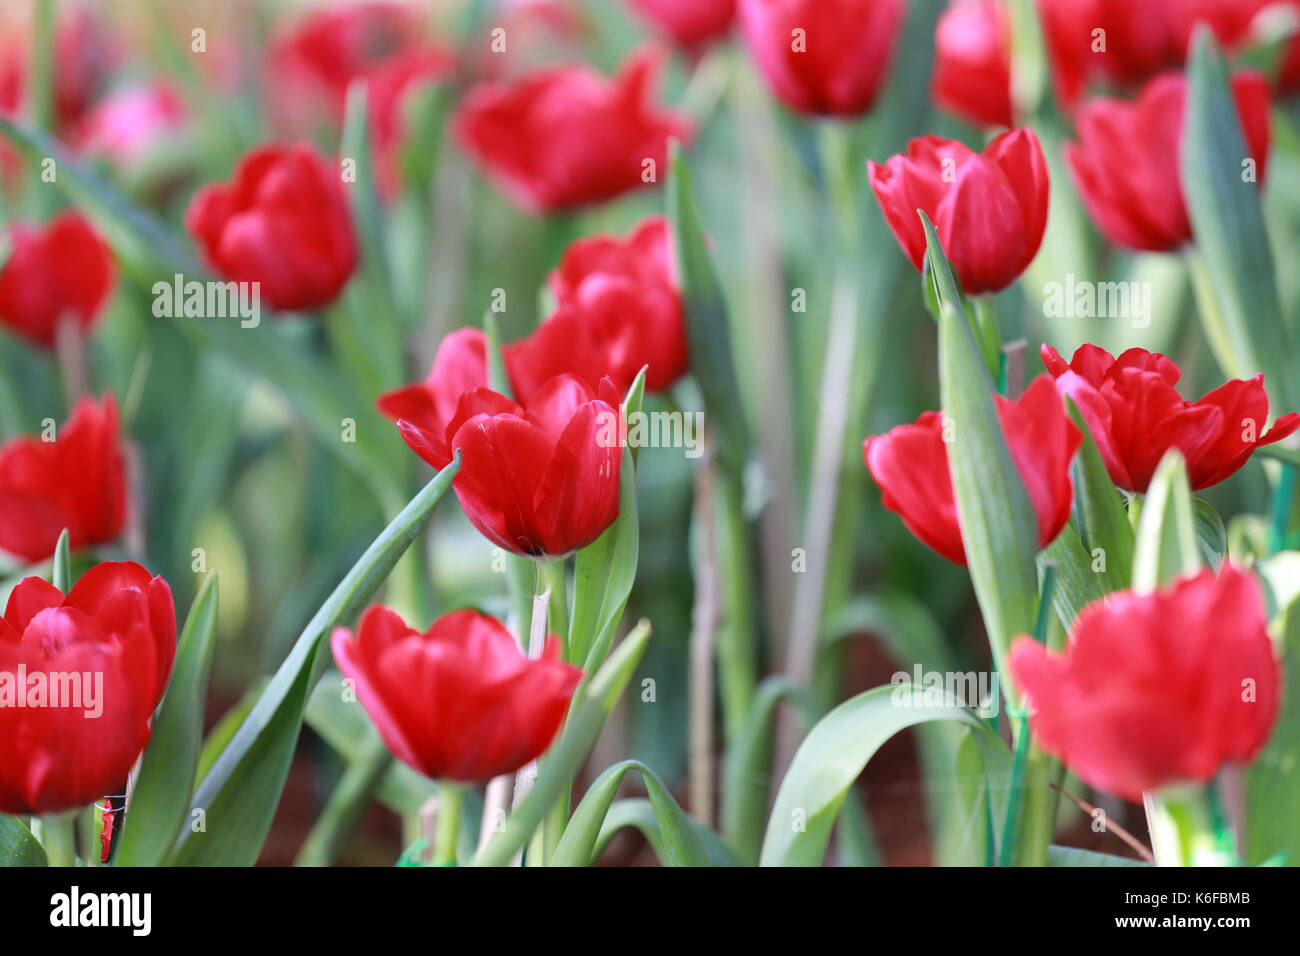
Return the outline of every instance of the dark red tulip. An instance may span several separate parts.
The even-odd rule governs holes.
[[[610,236],[597,236],[576,242],[568,248],[557,271],[550,276],[550,287],[556,298],[557,310],[531,336],[502,350],[515,392],[526,400],[553,376],[567,372],[582,378],[594,391],[607,374],[622,395],[642,368],[648,365],[646,388],[652,392],[664,391],[686,372],[688,363],[687,339],[668,223],[660,216],[643,222],[626,240]]]
[[[510,83],[483,83],[472,89],[458,110],[454,122],[457,139],[488,176],[522,208],[537,213],[569,209],[606,200],[655,181],[664,174],[669,139],[684,139],[690,130],[683,116],[654,108],[651,98],[658,57],[647,52],[635,55],[613,80],[584,66],[562,66],[534,73]]]
[[[57,340],[60,323],[66,320],[75,324],[85,335],[92,329],[112,291],[115,279],[115,267],[109,249],[88,222],[74,210],[57,215],[43,229],[15,223],[6,232],[12,250],[0,270],[0,325],[30,341],[46,347],[53,347]]]
[[[1014,125],[1011,92],[1011,40],[1009,19],[1001,0],[955,0],[940,17],[936,30],[932,90],[935,101],[940,107],[973,124],[992,127],[1010,127]]]
[[[86,806],[107,793],[118,793],[150,737],[149,721],[166,688],[175,654],[176,628],[172,595],[167,583],[133,562],[96,564],[65,595],[43,579],[28,576],[13,589],[0,625],[0,812],[11,814],[47,814]]]
[[[1080,409],[1116,485],[1130,492],[1145,493],[1161,459],[1170,448],[1178,448],[1186,460],[1191,488],[1196,491],[1221,482],[1239,470],[1257,448],[1281,440],[1300,428],[1300,413],[1281,415],[1268,430],[1269,402],[1261,374],[1249,380],[1231,380],[1194,402],[1184,401],[1175,389],[1181,375],[1178,365],[1164,355],[1133,347],[1115,359],[1107,351],[1089,343],[1078,348],[1068,365],[1055,349],[1045,343],[1041,350],[1043,361],[1062,395],[1070,397]]]
[[[421,447],[412,446],[430,465],[439,470],[451,461],[452,455],[447,428],[455,414],[462,395],[489,386],[484,332],[476,328],[464,328],[451,333],[442,341],[429,374],[424,382],[409,385],[382,395],[377,402],[379,410],[395,421],[407,423],[404,434],[421,436]]]
[[[73,549],[111,542],[121,534],[127,515],[125,460],[120,441],[118,411],[112,395],[107,393],[100,404],[89,398],[80,399],[68,421],[55,432],[53,441],[33,437],[18,437],[0,446],[0,549],[32,563],[52,556],[59,536],[66,527]]]
[[[1065,650],[1055,654],[1030,637],[1020,637],[1011,649],[1010,666],[1016,682],[1027,697],[1034,740],[1092,786],[1132,801],[1166,787],[1208,781],[1224,764],[1248,764],[1268,740],[1279,709],[1280,677],[1259,586],[1250,574],[1227,565],[1218,577],[1209,569],[1154,593],[1117,592],[1086,607],[1078,616]]]
[[[945,558],[962,565],[967,563],[948,463],[947,440],[961,440],[956,434],[945,438],[944,416],[939,412],[926,412],[913,424],[896,427],[884,435],[868,438],[864,444],[864,460],[869,471],[882,490],[884,507],[899,515],[912,533]],[[1069,520],[1072,501],[1070,463],[1083,437],[1066,416],[1063,404],[1046,376],[1038,376],[1017,402],[995,395],[999,417],[1011,456],[1023,481],[1037,518],[1040,548],[1051,544]]]
[[[790,107],[804,113],[850,117],[869,111],[884,83],[904,21],[905,0],[738,0],[738,13],[742,31],[754,60],[776,95]]]
[[[1077,112],[1078,143],[1067,144],[1065,154],[1093,223],[1111,242],[1136,250],[1171,251],[1193,240],[1181,184],[1180,152],[1187,91],[1186,78],[1180,74],[1169,74],[1152,80],[1135,103],[1103,98],[1090,100]],[[1260,74],[1244,72],[1232,77],[1232,87],[1250,156],[1255,160],[1257,181],[1263,183],[1270,140],[1269,87]]]
[[[394,756],[431,779],[478,783],[516,770],[543,754],[559,731],[582,672],[560,661],[560,642],[553,634],[547,638],[540,660],[528,660],[514,637],[498,620],[473,610],[456,611],[439,619],[423,634],[408,626],[397,613],[377,605],[363,615],[356,637],[344,627],[334,630],[330,644],[343,675],[355,683],[356,694]]]
[[[397,424],[408,445],[435,469],[444,467],[457,450],[461,452],[461,466],[453,485],[463,509],[476,528],[495,544],[514,553],[534,557],[561,557],[592,543],[618,516],[621,453],[620,398],[610,379],[603,380],[597,393],[573,375],[560,375],[547,382],[521,406],[486,387],[464,393],[452,418],[441,431],[436,397],[431,391],[420,397],[412,391],[386,396],[381,407],[390,414],[403,415],[406,402],[421,420],[399,419]]]
[[[249,153],[238,166],[233,183],[205,185],[194,197],[186,214],[186,226],[202,248],[210,264],[227,280],[260,283],[261,296],[277,309],[287,311],[310,309],[328,304],[338,296],[356,268],[358,255],[353,227],[339,168],[321,157],[310,145],[266,146]]]
[[[998,136],[979,154],[959,142],[930,135],[909,141],[907,154],[892,156],[883,166],[868,162],[870,183],[892,232],[915,267],[922,270],[926,251],[925,233],[917,209],[924,210],[933,223],[944,250],[966,294],[997,292],[1015,280],[1032,261],[1040,246],[1047,222],[1049,187],[1047,164],[1036,135],[1029,129],[1015,129]]]
[[[736,0],[630,0],[631,5],[647,20],[670,37],[679,47],[695,52],[727,34],[731,29],[735,16]]]

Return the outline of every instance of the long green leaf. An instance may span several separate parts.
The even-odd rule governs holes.
[[[1295,811],[1300,805],[1300,699],[1300,597],[1294,599],[1277,619],[1278,643],[1284,679],[1281,711],[1267,745],[1245,774],[1246,796],[1246,830],[1243,851],[1247,863],[1258,864],[1282,853],[1285,865],[1300,864],[1300,815]]]
[[[207,682],[214,650],[218,602],[217,574],[209,574],[192,605],[182,633],[170,682],[133,790],[125,826],[116,851],[115,863],[125,866],[151,866],[159,864],[170,851],[187,815],[202,743]]]
[[[631,798],[615,801],[606,814],[593,853],[593,859],[599,859],[608,843],[623,829],[634,828],[643,834],[662,864],[668,860],[658,814],[650,800],[642,798]],[[737,861],[728,848],[715,833],[692,819],[687,818],[708,855],[710,865],[717,867],[729,867],[738,865]]]
[[[48,865],[46,853],[42,845],[34,836],[23,821],[14,816],[0,813],[0,867],[42,867]]]
[[[1084,438],[1072,466],[1075,489],[1075,511],[1078,518],[1081,543],[1089,557],[1104,559],[1104,570],[1099,571],[1101,588],[1107,593],[1126,588],[1131,584],[1134,543],[1134,534],[1121,500],[1121,494],[1115,487],[1085,420],[1072,400],[1067,398],[1066,403],[1070,414]]]
[[[1200,552],[1195,532],[1195,520],[1185,461],[1176,449],[1170,449],[1158,466],[1141,507],[1136,538],[1132,587],[1140,591],[1151,591],[1168,584],[1181,576],[1195,573],[1200,566]]]
[[[300,730],[308,697],[325,667],[329,656],[327,641],[333,627],[354,620],[428,522],[434,508],[447,492],[460,466],[458,456],[419,493],[369,547],[302,632],[292,650],[195,793],[190,811],[204,811],[205,829],[184,832],[171,860],[180,865],[250,865],[255,861],[269,829],[281,792]]]
[[[1004,769],[1006,746],[978,716],[962,706],[909,706],[923,698],[923,689],[908,685],[891,685],[867,691],[838,706],[819,722],[803,741],[782,783],[769,822],[760,859],[762,866],[815,866],[821,864],[832,829],[851,786],[880,747],[902,729],[930,721],[952,721],[967,727],[982,745],[991,787]]]
[[[1048,849],[1048,865],[1052,867],[1146,867],[1150,865],[1143,861],[1071,847],[1051,845]]]
[[[706,866],[710,864],[709,856],[691,820],[682,810],[658,776],[647,765],[635,760],[625,760],[606,769],[593,783],[575,810],[566,827],[548,866],[586,866],[595,862],[594,855],[603,824],[623,779],[629,771],[637,771],[644,780],[657,821],[664,863],[670,866]]]

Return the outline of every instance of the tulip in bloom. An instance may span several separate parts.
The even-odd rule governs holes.
[[[538,213],[569,209],[604,201],[656,180],[666,161],[668,140],[685,138],[690,130],[683,116],[655,109],[650,102],[657,57],[643,52],[634,57],[613,80],[584,67],[562,66],[537,72],[510,83],[485,83],[473,88],[456,113],[454,124],[459,142],[492,180],[524,209]]]
[[[18,437],[0,447],[0,549],[32,563],[52,556],[61,533],[66,527],[73,549],[110,542],[121,534],[127,514],[125,461],[119,438],[119,421],[116,403],[110,393],[99,403],[84,397],[51,442],[32,437]]]
[[[904,21],[905,0],[738,0],[741,28],[754,60],[777,96],[790,107],[804,113],[848,117],[860,115],[870,109],[884,83]]]
[[[623,395],[642,367],[649,365],[645,385],[650,392],[664,391],[688,370],[688,345],[668,223],[660,216],[643,222],[626,240],[600,235],[571,244],[549,282],[559,307],[530,337],[502,349],[514,391],[526,400],[551,377],[566,372],[579,376],[594,390],[607,374]]]
[[[1219,483],[1239,470],[1257,448],[1281,440],[1300,428],[1300,413],[1280,416],[1271,429],[1265,430],[1269,415],[1269,401],[1261,373],[1250,380],[1232,380],[1193,402],[1182,399],[1175,387],[1182,373],[1175,362],[1163,355],[1132,347],[1116,359],[1103,349],[1089,343],[1078,348],[1068,365],[1055,349],[1045,344],[1041,351],[1043,363],[1056,382],[1059,392],[1075,401],[1118,488],[1144,494],[1161,459],[1170,448],[1178,448],[1186,460],[1191,488],[1196,491]]]
[[[115,281],[115,268],[109,249],[88,222],[76,211],[67,211],[58,216],[42,229],[19,224],[11,225],[6,234],[12,250],[0,270],[0,324],[31,342],[50,348],[56,344],[60,322],[65,320],[75,323],[85,334],[92,328],[111,292]]]
[[[695,52],[730,32],[735,15],[736,0],[629,0],[642,16],[671,37],[679,47]]]
[[[1066,157],[1091,218],[1108,240],[1131,249],[1160,252],[1173,250],[1191,241],[1192,231],[1183,196],[1179,155],[1188,85],[1182,74],[1166,74],[1149,83],[1136,103],[1104,98],[1092,99],[1080,109],[1077,119],[1079,142],[1066,145]],[[1270,138],[1269,91],[1266,80],[1257,73],[1243,72],[1233,76],[1232,87],[1250,156],[1255,160],[1257,182],[1263,182]]]
[[[974,124],[992,127],[1011,127],[1013,123],[1011,87],[1010,23],[1002,0],[957,0],[941,16],[936,29],[932,91],[935,102],[942,108]]]
[[[495,544],[513,553],[533,557],[562,557],[593,542],[618,517],[621,456],[620,396],[607,378],[596,392],[575,376],[561,374],[546,383],[521,406],[486,387],[464,393],[446,427],[438,429],[445,406],[436,386],[422,397],[408,390],[384,396],[379,407],[389,414],[418,414],[416,421],[400,417],[397,424],[407,444],[430,465],[441,470],[459,450],[462,464],[452,484],[464,511],[476,528]]]
[[[86,806],[107,793],[120,793],[130,770],[151,736],[149,721],[167,686],[175,653],[176,631],[173,597],[167,583],[131,561],[96,564],[65,595],[41,578],[27,577],[13,589],[0,625],[0,812],[11,814],[47,814]]]
[[[864,460],[869,471],[882,490],[884,506],[900,516],[911,532],[946,559],[965,566],[966,557],[950,473],[946,443],[961,436],[947,433],[943,414],[927,411],[913,424],[896,427],[884,435],[868,438],[864,444]],[[1072,503],[1070,463],[1081,442],[1081,434],[1066,415],[1061,399],[1054,392],[1050,378],[1039,376],[1017,402],[995,395],[998,414],[1012,458],[1024,483],[1037,518],[1040,548],[1050,544],[1068,522]]]
[[[261,295],[277,309],[289,311],[320,307],[334,301],[356,268],[358,255],[352,222],[339,172],[308,144],[289,146],[265,146],[250,153],[241,161],[232,183],[206,185],[193,198],[186,215],[186,225],[215,269],[228,280],[260,283]]]
[[[1012,648],[1009,667],[1028,700],[1033,739],[1092,786],[1132,801],[1166,787],[1209,780],[1226,763],[1248,764],[1268,740],[1279,707],[1280,677],[1259,586],[1250,574],[1227,565],[1218,577],[1208,569],[1154,593],[1118,592],[1088,606],[1079,614],[1065,650],[1055,654],[1030,637],[1020,637]]]
[[[979,154],[959,142],[928,135],[909,141],[907,155],[894,155],[883,166],[868,162],[870,183],[892,232],[916,268],[922,270],[926,251],[925,232],[916,210],[924,210],[933,223],[946,254],[964,291],[969,295],[999,291],[1015,280],[1031,262],[1039,249],[1047,221],[1049,185],[1047,164],[1036,135],[1029,129],[1015,129],[998,136]]]
[[[375,605],[364,614],[355,637],[344,627],[332,632],[332,650],[344,676],[355,682],[357,696],[395,757],[431,779],[478,783],[516,770],[540,756],[555,738],[583,672],[560,661],[559,639],[548,636],[540,660],[528,660],[509,631],[496,619],[473,610],[458,610],[439,619],[423,634],[408,626],[394,611]]]

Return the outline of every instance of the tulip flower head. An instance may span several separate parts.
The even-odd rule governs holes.
[[[586,67],[562,66],[537,72],[510,83],[483,83],[471,90],[456,113],[454,127],[459,142],[489,177],[525,211],[547,213],[602,202],[658,180],[666,164],[668,140],[686,138],[690,129],[684,117],[657,109],[650,103],[658,57],[649,51],[635,55],[612,80]]]
[[[44,229],[12,224],[6,234],[12,250],[0,270],[0,325],[31,342],[49,348],[56,344],[61,322],[73,322],[85,335],[92,329],[111,293],[115,282],[115,268],[110,250],[85,218],[73,210],[57,215]]]
[[[1039,249],[1047,223],[1049,188],[1047,163],[1036,135],[1029,129],[1015,129],[998,136],[979,154],[959,142],[929,135],[909,141],[907,153],[893,156],[884,165],[868,162],[869,181],[893,234],[916,269],[922,270],[926,251],[925,232],[916,210],[924,210],[932,221],[945,252],[964,291],[969,295],[1001,291],[1026,269]]]
[[[0,625],[0,812],[11,814],[47,814],[86,806],[107,793],[119,793],[150,736],[150,719],[167,686],[175,654],[176,632],[173,598],[167,583],[131,561],[96,564],[65,595],[42,578],[26,577],[12,591]]]
[[[334,301],[353,273],[358,261],[357,245],[347,200],[338,170],[307,144],[288,146],[265,146],[248,154],[239,165],[232,183],[203,186],[191,202],[184,221],[211,265],[229,281],[259,283],[261,295],[277,309],[289,311],[317,308]]]
[[[735,16],[736,0],[629,0],[631,4],[641,16],[670,37],[679,46],[686,50],[695,52],[726,35],[731,29]]]
[[[69,532],[70,546],[75,549],[113,541],[122,533],[127,513],[125,456],[120,442],[118,409],[111,393],[100,402],[85,397],[77,403],[70,418],[53,435],[53,440],[22,436],[0,446],[0,549],[31,563],[53,556],[58,539],[65,527]]]
[[[1257,448],[1282,440],[1300,428],[1300,412],[1283,415],[1268,429],[1269,401],[1262,374],[1248,380],[1232,380],[1193,402],[1182,399],[1175,388],[1182,373],[1178,365],[1164,355],[1131,348],[1116,358],[1093,344],[1082,345],[1067,364],[1055,349],[1045,343],[1040,354],[1061,395],[1070,397],[1078,406],[1115,484],[1128,492],[1145,493],[1159,463],[1169,449],[1178,448],[1186,460],[1192,491],[1218,484],[1239,470]]]
[[[558,732],[583,672],[560,660],[560,642],[553,634],[547,638],[539,660],[528,659],[511,633],[496,619],[472,610],[457,611],[440,618],[423,634],[408,626],[395,612],[377,605],[365,612],[355,636],[345,628],[336,628],[330,644],[343,675],[355,683],[357,695],[391,752],[400,760],[431,779],[477,783],[514,771],[543,754]]]
[[[909,530],[928,546],[949,560],[965,566],[966,557],[948,462],[947,442],[958,439],[940,412],[924,412],[914,424],[898,426],[884,435],[868,438],[864,444],[864,462],[883,492],[883,505],[901,517]],[[1061,399],[1054,392],[1050,378],[1038,376],[1017,402],[995,395],[999,418],[1013,460],[1025,486],[1037,518],[1040,548],[1052,543],[1068,521],[1074,496],[1069,465],[1081,442],[1081,434],[1066,415]]]
[[[1208,569],[1154,593],[1118,592],[1080,611],[1064,651],[1055,654],[1030,637],[1020,637],[1012,647],[1009,667],[1027,699],[1033,739],[1092,786],[1132,801],[1163,788],[1209,780],[1226,763],[1247,764],[1267,742],[1279,708],[1280,676],[1258,583],[1249,573],[1227,565],[1219,576]]]
[[[971,123],[989,127],[1010,127],[1014,125],[1011,92],[1010,22],[1002,0],[956,0],[940,16],[935,35],[935,61],[932,82],[932,94],[937,105]]]

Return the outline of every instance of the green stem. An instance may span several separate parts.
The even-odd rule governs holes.
[[[1289,519],[1296,486],[1297,472],[1296,466],[1284,463],[1274,492],[1270,540],[1270,548],[1273,553],[1283,550],[1287,537]]]
[[[1211,784],[1204,786],[1169,789],[1148,795],[1146,800],[1154,852],[1158,866],[1226,866],[1234,863],[1230,837],[1212,803]]]
[[[756,684],[755,629],[750,558],[741,479],[725,468],[719,468],[716,518],[718,533],[717,541],[724,621],[718,630],[716,646],[724,723],[729,741],[738,733],[748,715]]]
[[[374,792],[392,762],[392,756],[377,735],[367,743],[362,751],[348,766],[303,845],[295,861],[295,866],[330,866],[353,831],[362,814],[369,805]]]
[[[549,590],[547,633],[557,635],[564,641],[569,632],[568,586],[565,559],[548,559],[540,562],[539,586]]]
[[[1001,339],[992,295],[982,295],[971,298],[974,317],[974,333],[982,356],[993,380],[997,382],[1001,382]]]
[[[439,799],[433,865],[438,866],[455,866],[457,862],[457,846],[464,795],[464,787],[449,781],[441,781],[439,785]]]
[[[41,817],[41,838],[50,866],[71,867],[76,866],[75,827],[75,814],[53,814]]]

